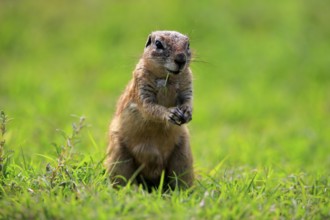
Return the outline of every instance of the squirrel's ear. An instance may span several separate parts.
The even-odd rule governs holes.
[[[148,47],[151,43],[151,34],[150,36],[149,34],[148,39],[146,43],[145,47]]]

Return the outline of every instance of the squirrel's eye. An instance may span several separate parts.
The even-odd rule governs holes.
[[[187,50],[191,49],[190,48],[190,43],[188,43],[187,46]]]
[[[163,45],[158,39],[157,41],[156,39],[155,44],[157,48],[158,49],[164,49]]]

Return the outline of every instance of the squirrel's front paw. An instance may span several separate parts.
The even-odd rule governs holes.
[[[177,107],[173,108],[171,108],[170,111],[168,118],[168,120],[172,123],[180,126],[180,125],[184,123],[183,121],[184,119],[183,120],[184,115],[182,111]]]
[[[183,105],[185,106],[175,107],[170,109],[170,112],[168,118],[171,123],[181,126],[180,125],[187,123],[192,120],[192,108],[189,106]]]
[[[187,123],[192,120],[192,110],[191,106],[185,105],[179,107],[182,113],[182,120],[181,118],[182,124],[184,123]]]

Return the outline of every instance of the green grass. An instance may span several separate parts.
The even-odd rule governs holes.
[[[330,74],[330,13],[330,4],[322,0],[284,0],[269,2],[257,0],[247,1],[144,1],[58,1],[50,3],[45,1],[28,1],[22,2],[5,0],[0,3],[0,107],[1,113],[0,124],[0,219],[254,219],[330,219],[330,213]],[[196,60],[191,64],[194,75],[194,109],[193,120],[189,125],[197,180],[191,190],[165,193],[156,190],[150,193],[132,185],[117,191],[112,188],[105,173],[103,163],[107,141],[108,125],[114,112],[116,100],[131,77],[131,72],[141,53],[148,34],[156,29],[173,29],[189,35]]]

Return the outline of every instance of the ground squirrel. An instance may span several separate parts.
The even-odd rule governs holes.
[[[164,183],[171,188],[186,188],[192,185],[194,178],[192,163],[193,163],[188,130],[185,124],[192,120],[192,73],[189,67],[191,56],[188,37],[176,31],[154,31],[148,37],[143,54],[135,68],[132,79],[119,99],[115,115],[110,125],[109,136],[109,144],[107,149],[106,168],[111,180],[115,186],[124,185],[129,181],[141,184],[147,187],[157,187],[164,171]]]

